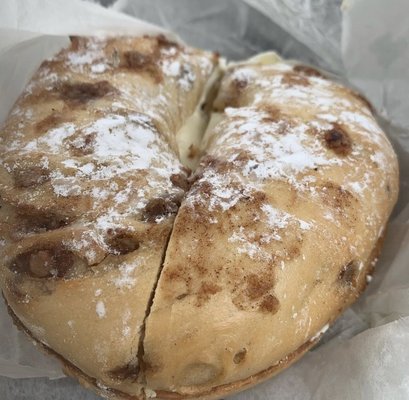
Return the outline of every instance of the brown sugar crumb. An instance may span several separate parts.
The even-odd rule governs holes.
[[[123,53],[124,59],[122,66],[126,68],[135,69],[146,69],[151,66],[154,62],[152,54],[146,54],[136,51],[127,51]]]
[[[21,188],[26,188],[31,187],[37,185],[41,185],[49,180],[49,172],[46,168],[38,166],[27,166],[26,168],[22,167],[23,168],[15,168],[12,173],[15,185]]]
[[[68,142],[68,144],[72,153],[76,156],[89,155],[93,153],[94,149],[94,146],[96,135],[95,131],[91,133],[82,135],[81,136],[76,138],[74,141]]]
[[[291,244],[288,248],[286,252],[287,258],[289,260],[294,259],[300,256],[301,254],[301,248],[302,242],[297,242],[296,240],[296,242]]]
[[[41,212],[31,207],[23,206],[22,205],[17,208],[16,212],[21,222],[21,227],[23,231],[46,231],[58,229],[69,224],[71,222],[69,217],[64,216],[55,214],[50,212]]]
[[[308,86],[311,84],[310,83],[307,77],[300,74],[298,74],[291,72],[285,72],[282,77],[281,82],[282,84],[290,86]]]
[[[267,295],[263,300],[260,305],[259,310],[262,312],[266,312],[274,314],[278,312],[280,304],[279,301],[275,296],[271,295]]]
[[[163,273],[163,279],[170,281],[182,280],[186,280],[186,281],[190,279],[189,276],[186,276],[186,272],[183,268],[182,266],[178,265],[175,269],[165,270]],[[181,295],[179,296],[183,296],[185,295]]]
[[[267,115],[260,120],[264,123],[269,124],[275,123],[274,133],[280,135],[286,134],[289,130],[295,123],[285,115],[283,115],[282,111],[278,108],[272,105],[268,104],[263,104],[263,102],[260,106],[261,110]]]
[[[162,49],[173,48],[178,50],[182,47],[176,42],[170,40],[162,34],[154,37],[146,35],[143,38],[152,40],[154,46],[147,52],[143,52],[135,50],[130,51],[126,51],[121,54],[116,54],[119,58],[119,67],[139,72],[145,72],[153,78],[156,83],[161,82],[163,78],[162,72],[160,66],[160,60],[165,56],[161,51]]]
[[[356,287],[357,283],[357,279],[358,269],[357,263],[354,261],[350,261],[350,262],[343,266],[340,273],[339,274],[339,280],[344,284],[352,287]]]
[[[53,113],[49,115],[40,121],[35,125],[35,130],[39,133],[44,133],[60,124],[66,120],[66,117],[61,113],[57,112],[53,112]]]
[[[107,81],[99,81],[94,83],[78,82],[71,83],[65,82],[62,84],[59,90],[61,98],[65,101],[70,103],[74,103],[83,104],[96,99],[101,98],[109,94],[114,94],[117,90]]]
[[[245,150],[241,150],[234,159],[234,161],[238,162],[242,163],[240,162],[246,163],[254,158],[250,152]]]
[[[159,67],[158,62],[160,55],[159,51],[157,50],[152,53],[142,53],[138,51],[134,50],[135,51],[127,51],[122,54],[122,60],[120,63],[120,67],[131,70],[148,73],[154,80],[156,83],[161,82],[163,78],[162,73]]]
[[[250,300],[255,300],[262,297],[272,289],[274,285],[274,278],[273,274],[267,274],[260,276],[255,274],[251,274],[245,277],[246,283],[246,294]]]
[[[356,199],[350,191],[343,189],[340,185],[330,182],[326,182],[321,188],[320,192],[323,197],[324,203],[329,205],[337,209],[343,209],[352,205],[353,201],[356,201]]]
[[[143,220],[147,222],[157,222],[158,219],[172,215],[176,213],[181,203],[181,198],[176,196],[170,196],[167,198],[162,197],[149,200],[143,211]]]
[[[296,72],[303,74],[307,76],[323,78],[325,78],[325,77],[321,72],[314,68],[304,65],[297,65],[293,67],[293,71]]]
[[[218,172],[219,173],[225,173],[229,171],[233,168],[234,170],[234,165],[232,162],[219,158],[209,155],[205,155],[201,160],[201,162],[200,167],[204,169],[212,169]]]
[[[240,106],[240,99],[241,95],[245,89],[248,85],[248,81],[245,79],[234,78],[231,82],[227,97],[226,97],[224,106],[227,107],[236,107]]]
[[[221,287],[217,285],[210,282],[203,282],[197,294],[197,301],[198,301],[197,305],[199,306],[204,302],[208,301],[212,295],[213,295],[221,291],[222,289]]]
[[[187,191],[190,187],[190,185],[188,177],[184,174],[172,174],[170,178],[171,181],[173,185],[180,188],[185,191]]]
[[[108,233],[109,235],[106,241],[111,250],[115,254],[120,255],[127,254],[136,250],[140,247],[139,240],[130,232],[123,230],[119,230],[121,231],[116,230]]]
[[[62,278],[74,275],[78,276],[85,272],[87,268],[85,262],[71,252],[59,246],[51,248],[41,248],[27,251],[17,256],[8,267],[14,272],[25,274],[34,278]]]
[[[338,124],[334,124],[334,127],[324,133],[324,137],[325,143],[327,147],[335,152],[336,154],[344,156],[348,155],[351,151],[352,147],[352,142],[347,132]]]
[[[262,119],[262,122],[277,122],[281,117],[281,113],[280,109],[270,104],[261,104],[259,108],[267,114],[267,116]]]
[[[205,196],[210,196],[214,188],[212,184],[210,182],[201,180],[198,177],[198,179],[195,183],[194,181],[194,186],[192,189],[191,195],[192,194],[199,193]]]
[[[261,191],[256,191],[251,194],[251,200],[255,207],[259,207],[267,200],[267,196],[265,192]]]

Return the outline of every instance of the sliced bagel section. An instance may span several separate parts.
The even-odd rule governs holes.
[[[0,232],[3,260],[0,275],[1,288],[6,301],[14,314],[35,339],[58,354],[76,369],[110,395],[110,388],[134,396],[143,396],[140,375],[139,349],[145,316],[161,265],[173,221],[187,187],[189,171],[180,163],[176,135],[199,105],[205,85],[217,64],[217,55],[186,47],[160,36],[135,38],[74,38],[71,46],[43,64],[17,102],[3,128],[0,141]]]
[[[398,192],[397,160],[392,148],[363,99],[348,89],[326,79],[311,69],[282,63],[266,64],[251,63],[232,66],[224,75],[215,103],[215,111],[203,144],[206,153],[194,175],[194,183],[183,201],[174,225],[150,314],[146,322],[144,345],[145,380],[149,388],[168,396],[195,397],[221,393],[229,386],[232,390],[248,385],[239,383],[279,364],[283,368],[287,365],[283,360],[306,343],[314,340],[343,310],[355,300],[366,285],[366,275],[373,267],[374,257]]]

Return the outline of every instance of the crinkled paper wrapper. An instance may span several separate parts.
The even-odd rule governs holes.
[[[119,0],[108,9],[78,0],[1,0],[0,8],[0,122],[4,120],[17,97],[42,60],[53,54],[68,43],[67,35],[156,33],[171,30],[192,45],[220,51],[222,55],[234,59],[244,58],[264,50],[274,49],[285,57],[298,59],[330,70],[365,94],[372,103],[399,156],[401,173],[400,197],[388,228],[385,245],[371,284],[358,303],[346,312],[324,336],[320,345],[306,355],[301,361],[271,380],[233,397],[237,400],[273,399],[284,400],[330,399],[335,400],[384,399],[405,400],[409,398],[409,97],[409,2],[405,0],[346,0],[342,3],[338,0],[229,0]],[[62,373],[58,363],[42,354],[13,325],[4,305],[0,301],[0,375],[17,378],[30,377],[61,378]],[[142,19],[155,23],[163,28],[142,21]]]

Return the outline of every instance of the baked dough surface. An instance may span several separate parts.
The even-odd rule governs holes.
[[[3,262],[0,274],[3,294],[17,323],[39,342],[65,360],[67,369],[103,394],[116,398],[143,398],[156,394],[161,398],[216,398],[249,386],[285,368],[317,341],[324,330],[364,290],[367,274],[372,270],[387,221],[398,194],[398,166],[393,149],[375,120],[366,100],[351,90],[325,78],[315,69],[274,60],[271,64],[255,60],[226,68],[214,101],[202,92],[216,93],[205,84],[217,80],[217,55],[181,46],[160,36],[129,39],[74,39],[71,48],[44,62],[12,110],[0,136],[0,239]],[[192,176],[186,166],[186,124],[196,112],[213,112],[199,151],[196,147],[201,135],[192,131],[191,165],[201,158]]]
[[[74,39],[70,48],[62,51],[52,59],[44,62],[17,102],[2,130],[0,146],[1,161],[0,172],[0,236],[3,243],[1,277],[2,289],[8,303],[35,338],[105,385],[135,394],[140,393],[138,354],[145,315],[159,271],[174,218],[185,190],[188,172],[179,160],[175,134],[193,112],[217,60],[214,54],[186,48],[159,36],[150,38],[94,39]]]

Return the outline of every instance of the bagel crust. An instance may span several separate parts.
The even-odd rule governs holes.
[[[369,103],[354,91],[332,81],[311,67],[286,63],[275,57],[268,62],[260,58],[230,65],[221,73],[216,54],[187,47],[161,36],[133,38],[73,38],[71,46],[43,63],[13,108],[0,134],[0,250],[3,262],[0,269],[0,285],[14,322],[47,351],[64,363],[65,372],[102,395],[111,399],[182,398],[216,399],[251,386],[283,370],[313,346],[341,312],[359,297],[376,262],[386,225],[398,194],[398,167],[395,152],[373,116]]]

